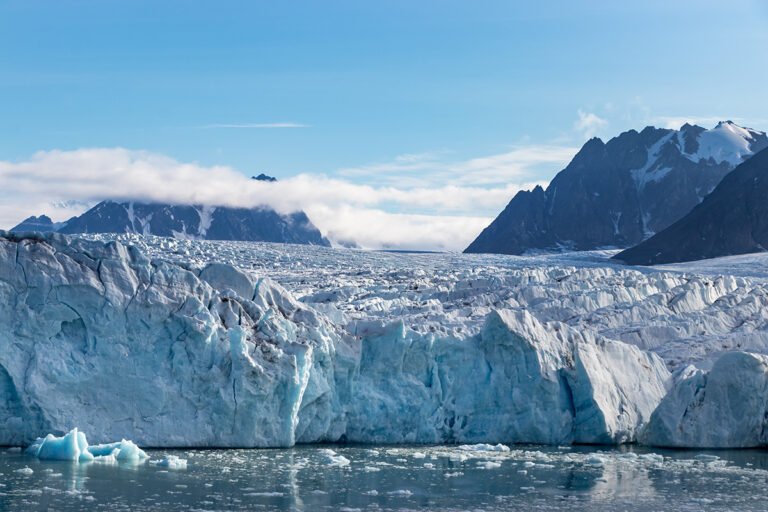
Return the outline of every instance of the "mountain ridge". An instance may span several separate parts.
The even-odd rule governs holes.
[[[639,244],[617,254],[613,258],[633,265],[648,265],[699,260],[722,256],[763,252],[768,249],[768,205],[765,200],[768,195],[768,149],[760,152],[743,163],[727,176],[721,182],[704,200],[685,216],[664,230]]]
[[[764,132],[741,127],[730,121],[722,121],[710,130],[686,123],[678,130],[648,127],[640,131],[628,130],[604,143],[599,137],[588,140],[565,168],[556,175],[547,187],[518,192],[494,221],[464,250],[468,253],[493,253],[522,254],[533,251],[584,250],[612,247],[631,247],[667,227],[687,213],[716,187],[718,183],[742,161],[762,149],[768,147],[768,138]]]

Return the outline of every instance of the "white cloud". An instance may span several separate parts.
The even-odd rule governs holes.
[[[272,123],[234,123],[212,124],[202,126],[202,128],[209,129],[262,129],[285,128],[307,128],[312,127],[307,124],[290,122],[276,122]]]
[[[580,109],[578,111],[578,119],[574,124],[574,129],[581,133],[586,138],[592,138],[602,130],[608,126],[608,121],[591,112],[586,112]]]
[[[325,235],[337,242],[354,242],[360,247],[374,249],[437,250],[460,251],[467,247],[482,230],[492,221],[492,217],[421,215],[411,214],[391,213],[376,209],[358,208],[347,205],[336,207],[316,203],[305,211],[318,226],[331,226]]]
[[[517,149],[505,154],[452,163],[446,167],[439,166],[435,157],[414,155],[399,157],[394,163],[401,166],[422,165],[424,159],[430,160],[434,174],[425,179],[415,176],[413,183],[371,184],[355,183],[343,177],[303,174],[271,183],[252,180],[230,167],[186,163],[155,153],[117,148],[104,148],[38,152],[25,162],[0,162],[0,226],[11,227],[28,216],[46,213],[57,222],[83,212],[86,206],[105,199],[247,207],[266,205],[284,213],[303,209],[324,234],[337,241],[354,241],[365,248],[462,249],[477,235],[517,192],[546,182],[539,180],[524,181],[526,165],[537,162],[557,163],[551,174],[572,155],[573,149],[534,147]],[[434,176],[454,176],[441,183]],[[487,182],[496,180],[498,186],[482,186]]]

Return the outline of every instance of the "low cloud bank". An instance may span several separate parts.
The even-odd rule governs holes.
[[[475,237],[519,190],[529,189],[541,182],[531,181],[495,186],[468,186],[465,180],[453,180],[455,184],[436,186],[423,183],[410,186],[360,184],[349,180],[348,173],[341,173],[342,178],[311,174],[302,174],[273,183],[252,180],[236,170],[225,166],[205,166],[183,162],[155,153],[117,148],[97,148],[68,151],[41,151],[26,161],[14,162],[0,161],[0,226],[9,228],[30,215],[48,214],[57,222],[81,213],[89,206],[104,199],[149,201],[179,204],[201,204],[238,207],[269,206],[282,213],[304,210],[323,233],[336,243],[353,243],[366,248],[460,250]],[[571,155],[560,147],[558,154],[542,153],[540,161],[555,163]],[[487,157],[509,166],[511,157]],[[531,159],[530,152],[523,152],[526,158]],[[486,175],[494,171],[484,167]],[[464,172],[467,166],[458,166]]]

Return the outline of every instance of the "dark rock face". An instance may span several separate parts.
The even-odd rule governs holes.
[[[617,254],[614,258],[631,264],[644,265],[689,261],[715,257],[764,251],[768,249],[768,165],[768,150],[764,150],[739,166],[721,181],[714,191],[689,213],[666,229],[638,245]]]
[[[768,146],[768,138],[764,133],[745,129],[724,121],[711,130],[686,124],[679,130],[661,129],[648,127],[640,132],[631,130],[605,143],[596,138],[587,142],[564,170],[557,174],[546,190],[538,187],[532,191],[519,192],[501,213],[464,252],[470,253],[494,253],[517,254],[533,251],[572,250],[589,250],[604,247],[626,247],[634,245],[664,229],[690,211],[738,164],[756,152]]]
[[[59,225],[55,223],[46,215],[41,215],[39,216],[33,216],[29,217],[13,228],[9,231],[16,232],[51,232],[56,231]]]
[[[65,234],[92,233],[135,233],[169,237],[220,240],[262,241],[330,246],[329,242],[311,222],[304,212],[282,215],[269,208],[240,208],[158,204],[148,203],[103,201],[82,215],[69,220],[58,232]]]
[[[275,182],[278,180],[277,179],[271,176],[269,176],[263,173],[261,173],[257,176],[252,176],[251,179],[261,181],[271,182]]]

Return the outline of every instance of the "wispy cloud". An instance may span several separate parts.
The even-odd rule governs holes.
[[[577,111],[578,118],[573,127],[586,138],[592,138],[608,126],[609,122],[607,120],[600,117],[596,114],[591,112],[587,112],[580,109]]]
[[[220,123],[204,125],[200,128],[207,129],[275,129],[298,128],[308,128],[312,126],[310,125],[302,123],[288,122],[275,122],[271,123]]]
[[[461,250],[477,235],[517,192],[546,182],[527,175],[528,164],[545,162],[553,166],[550,176],[572,155],[574,148],[551,150],[540,147],[520,148],[504,154],[447,163],[442,161],[439,154],[404,155],[387,164],[358,168],[356,172],[367,172],[364,184],[340,175],[302,174],[273,183],[252,180],[231,167],[185,163],[157,153],[116,148],[104,148],[38,152],[28,160],[16,162],[0,161],[0,226],[9,228],[30,215],[47,214],[57,221],[65,220],[100,200],[137,200],[178,204],[202,204],[240,207],[269,206],[282,213],[304,210],[323,232],[334,241],[353,241],[366,248],[391,248]],[[391,167],[395,181],[377,183],[368,177],[382,168]],[[418,177],[425,161],[434,172],[427,180]],[[414,181],[406,183],[399,181],[404,173],[414,171]],[[445,182],[435,176],[446,176]]]
[[[505,187],[511,183],[536,182],[547,180],[566,165],[579,149],[575,147],[550,145],[527,145],[513,147],[503,153],[462,160],[450,160],[448,152],[434,152],[400,155],[389,161],[341,169],[336,172],[337,176],[353,179],[365,179],[366,183],[404,187],[442,187],[446,184],[477,187]]]

